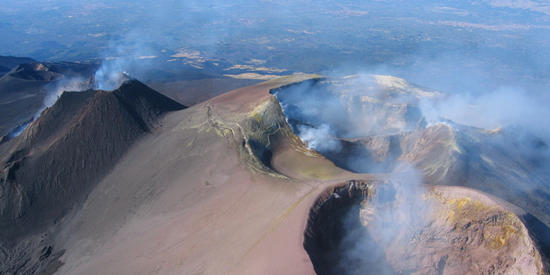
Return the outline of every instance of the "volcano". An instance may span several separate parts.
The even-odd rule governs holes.
[[[437,100],[446,96],[442,93],[408,83],[402,79],[380,76],[329,78],[317,75],[291,75],[234,90],[188,108],[158,93],[134,79],[128,79],[112,92],[93,90],[64,93],[17,137],[0,145],[2,159],[0,220],[2,272],[35,274],[449,274],[542,274],[548,270],[547,213],[543,198],[547,193],[541,186],[547,180],[541,171],[544,155],[515,154],[525,149],[540,151],[547,147],[542,141],[518,128],[493,131],[456,124],[450,121],[429,125],[418,106],[422,100]],[[324,108],[325,114],[312,113],[295,99]],[[325,136],[305,139],[302,131],[318,133],[322,126],[329,130]],[[324,141],[317,144],[337,144],[323,149],[312,146],[315,139]],[[503,186],[522,182],[515,190],[503,191]],[[538,196],[528,192],[535,187],[541,190]],[[306,100],[336,98],[327,102]],[[515,174],[510,178],[504,171]]]
[[[181,109],[185,107],[161,95],[135,80],[129,80],[112,92],[89,90],[82,92],[64,92],[54,106],[43,111],[39,119],[30,124],[20,137],[15,138],[1,147],[3,159],[2,186],[3,197],[0,224],[3,240],[16,241],[49,226],[64,215],[91,190],[104,173],[109,171],[129,147],[143,135],[154,132],[160,117],[167,112]],[[57,161],[60,156],[64,161]]]

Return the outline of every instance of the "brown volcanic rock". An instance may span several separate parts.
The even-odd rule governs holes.
[[[545,168],[547,146],[539,139],[530,135],[523,131],[510,128],[494,131],[464,126],[452,123],[428,126],[417,141],[413,150],[401,156],[400,160],[410,164],[419,169],[425,177],[426,182],[431,184],[464,186],[477,189],[499,197],[518,206],[534,215],[546,224],[550,226],[550,208],[548,204],[550,175]],[[411,168],[407,165],[395,167],[396,171],[401,171]]]
[[[80,92],[66,92],[62,94],[56,102],[55,106],[45,109],[41,114],[40,121],[29,125],[27,131],[23,133],[26,136],[19,141],[25,145],[20,144],[17,146],[21,148],[28,147],[35,147],[48,144],[62,135],[61,131],[69,126],[70,122],[75,119],[78,113],[97,95],[97,91],[91,90]]]

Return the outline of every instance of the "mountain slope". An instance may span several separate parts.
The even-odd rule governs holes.
[[[110,93],[103,91],[65,92],[54,106],[43,111],[39,119],[34,122],[18,137],[0,147],[4,157],[2,161],[4,167],[1,178],[4,196],[1,202],[0,225],[3,240],[14,240],[19,236],[26,234],[30,224],[34,225],[32,230],[39,230],[59,218],[88,192],[93,188],[93,184],[104,175],[132,144],[145,134],[153,131],[159,118],[167,112],[181,109],[185,107],[157,93],[134,79],[126,82],[118,89]],[[13,185],[15,189],[5,188]]]

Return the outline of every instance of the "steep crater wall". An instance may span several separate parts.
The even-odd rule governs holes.
[[[386,259],[384,250],[379,246],[367,230],[362,227],[361,214],[361,203],[368,201],[373,194],[373,184],[385,184],[377,181],[358,181],[352,180],[331,188],[318,197],[315,203],[310,210],[309,217],[304,235],[304,247],[309,255],[317,274],[352,274],[356,271],[361,271],[365,274],[395,274]],[[349,247],[360,242],[367,250],[367,257],[349,257]],[[395,200],[395,190],[385,187],[382,191],[385,200]]]
[[[328,189],[319,197],[311,208],[304,235],[304,248],[310,257],[317,274],[438,274],[543,274],[543,265],[541,257],[527,230],[518,217],[487,197],[474,191],[457,187],[429,187],[394,181],[357,181],[351,180]]]

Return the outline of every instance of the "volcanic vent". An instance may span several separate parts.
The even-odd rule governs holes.
[[[379,275],[404,274],[519,274],[542,274],[543,268],[540,256],[526,229],[518,217],[488,198],[474,191],[451,187],[426,189],[422,188],[413,188],[408,184],[397,181],[350,181],[328,189],[317,200],[311,209],[304,237],[304,246],[311,259],[317,274],[375,274]]]
[[[445,94],[412,84],[396,77],[367,75],[333,79],[325,78],[283,87],[270,91],[277,97],[288,122],[292,129],[308,146],[322,154],[341,168],[358,173],[395,173],[412,172],[420,174],[425,183],[439,185],[465,186],[491,194],[520,207],[541,222],[550,230],[550,208],[547,201],[550,196],[550,178],[548,146],[540,139],[528,132],[519,125],[504,125],[494,130],[464,125],[436,116],[427,122],[423,112],[433,113],[435,109],[424,107],[436,105],[450,99]]]
[[[317,274],[344,274],[346,273],[340,265],[340,263],[347,253],[342,247],[343,243],[348,241],[349,238],[348,225],[356,228],[360,227],[359,211],[360,203],[368,198],[372,191],[372,182],[368,183],[363,181],[350,181],[350,182],[333,187],[318,198],[311,209],[304,237],[304,248],[309,254]],[[371,243],[368,256],[357,263],[368,263],[370,268],[367,274],[383,274],[384,271],[391,269],[386,262],[383,250],[374,243],[366,230],[360,233],[364,233],[354,236],[355,241],[361,239]]]
[[[420,107],[425,101],[438,102],[446,99],[446,95],[396,78],[384,76],[354,76],[340,79],[319,78],[270,90],[277,98],[292,130],[313,152],[317,151],[343,169],[362,174],[385,173],[373,176],[381,181],[362,182],[352,181],[329,190],[321,196],[312,208],[306,230],[304,246],[308,252],[318,274],[479,274],[492,273],[515,274],[521,270],[530,270],[528,274],[539,274],[543,270],[541,257],[530,236],[539,235],[528,231],[518,216],[478,192],[460,187],[424,186],[421,182],[439,185],[467,186],[494,194],[546,219],[549,213],[539,213],[544,208],[536,204],[543,199],[536,197],[529,201],[523,194],[535,185],[541,187],[548,174],[540,172],[537,164],[542,155],[513,153],[520,148],[532,151],[535,147],[544,149],[547,145],[529,134],[510,135],[510,130],[492,131],[463,125],[441,118],[429,126]],[[539,247],[547,246],[542,239],[537,239]],[[509,173],[521,167],[524,173]],[[516,211],[525,220],[525,211]],[[519,192],[513,192],[513,188],[525,188]],[[529,180],[534,174],[537,182]],[[397,177],[401,180],[384,180]]]

